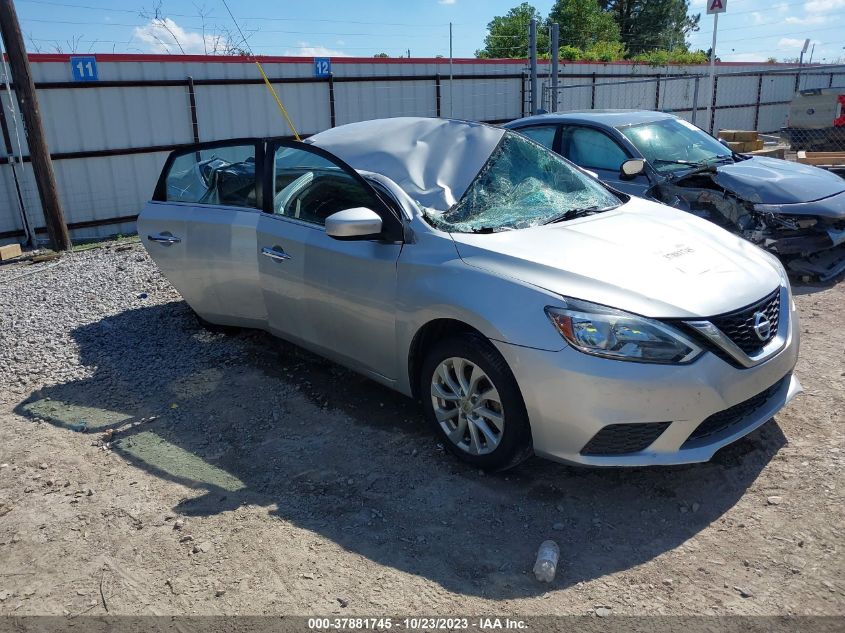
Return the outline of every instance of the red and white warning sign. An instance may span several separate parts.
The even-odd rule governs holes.
[[[713,14],[726,12],[727,4],[727,0],[707,0],[707,14]]]

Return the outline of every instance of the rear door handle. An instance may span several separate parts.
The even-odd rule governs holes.
[[[262,254],[276,261],[281,261],[290,260],[291,256],[284,251],[281,247],[264,247],[261,251]]]
[[[147,239],[152,242],[167,244],[179,243],[182,241],[180,237],[174,236],[168,233],[159,233],[157,234],[152,234],[148,235]]]

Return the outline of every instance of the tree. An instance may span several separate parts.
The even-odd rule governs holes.
[[[528,34],[529,24],[532,18],[536,19],[538,24],[537,32],[538,48],[538,54],[548,54],[549,46],[547,29],[543,28],[543,22],[542,17],[538,10],[527,2],[523,3],[511,9],[503,16],[496,16],[487,26],[488,32],[484,41],[484,48],[476,51],[476,57],[489,58],[505,58],[528,57]]]
[[[689,0],[555,0],[548,18],[544,21],[538,10],[526,1],[510,10],[504,15],[496,17],[489,23],[483,49],[476,51],[476,57],[522,57],[528,53],[528,27],[532,18],[537,20],[538,56],[549,57],[549,29],[552,22],[560,25],[560,58],[570,60],[612,61],[627,58],[652,63],[665,62],[690,63],[701,58],[700,51],[690,52],[685,38],[689,33],[698,29],[700,14],[688,15]]]
[[[631,55],[641,54],[657,48],[674,50],[687,48],[686,36],[691,32],[698,30],[700,14],[688,15],[689,0],[599,0],[602,4],[602,8],[612,15],[618,27],[622,41]]]
[[[374,55],[375,58],[388,58],[389,56],[388,54],[384,52],[381,52]]]
[[[561,46],[571,46],[585,50],[600,42],[618,42],[620,38],[619,29],[610,13],[603,11],[599,4],[598,0],[556,0],[548,19],[548,25],[555,22],[559,24]]]

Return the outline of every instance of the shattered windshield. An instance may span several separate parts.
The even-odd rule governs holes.
[[[579,215],[603,211],[619,206],[620,200],[599,184],[568,164],[556,154],[546,148],[515,133],[508,131],[459,202],[443,214],[426,214],[439,229],[452,232],[478,232],[525,228],[550,222],[568,220]]]
[[[659,172],[671,172],[706,164],[721,159],[731,157],[732,152],[718,141],[687,121],[676,119],[666,119],[647,123],[620,128],[620,132],[629,139],[652,166]]]

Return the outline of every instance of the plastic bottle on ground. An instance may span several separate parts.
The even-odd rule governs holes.
[[[546,540],[541,545],[538,551],[537,557],[533,571],[538,581],[545,582],[552,582],[555,576],[560,553],[558,544],[554,541],[550,540]]]

